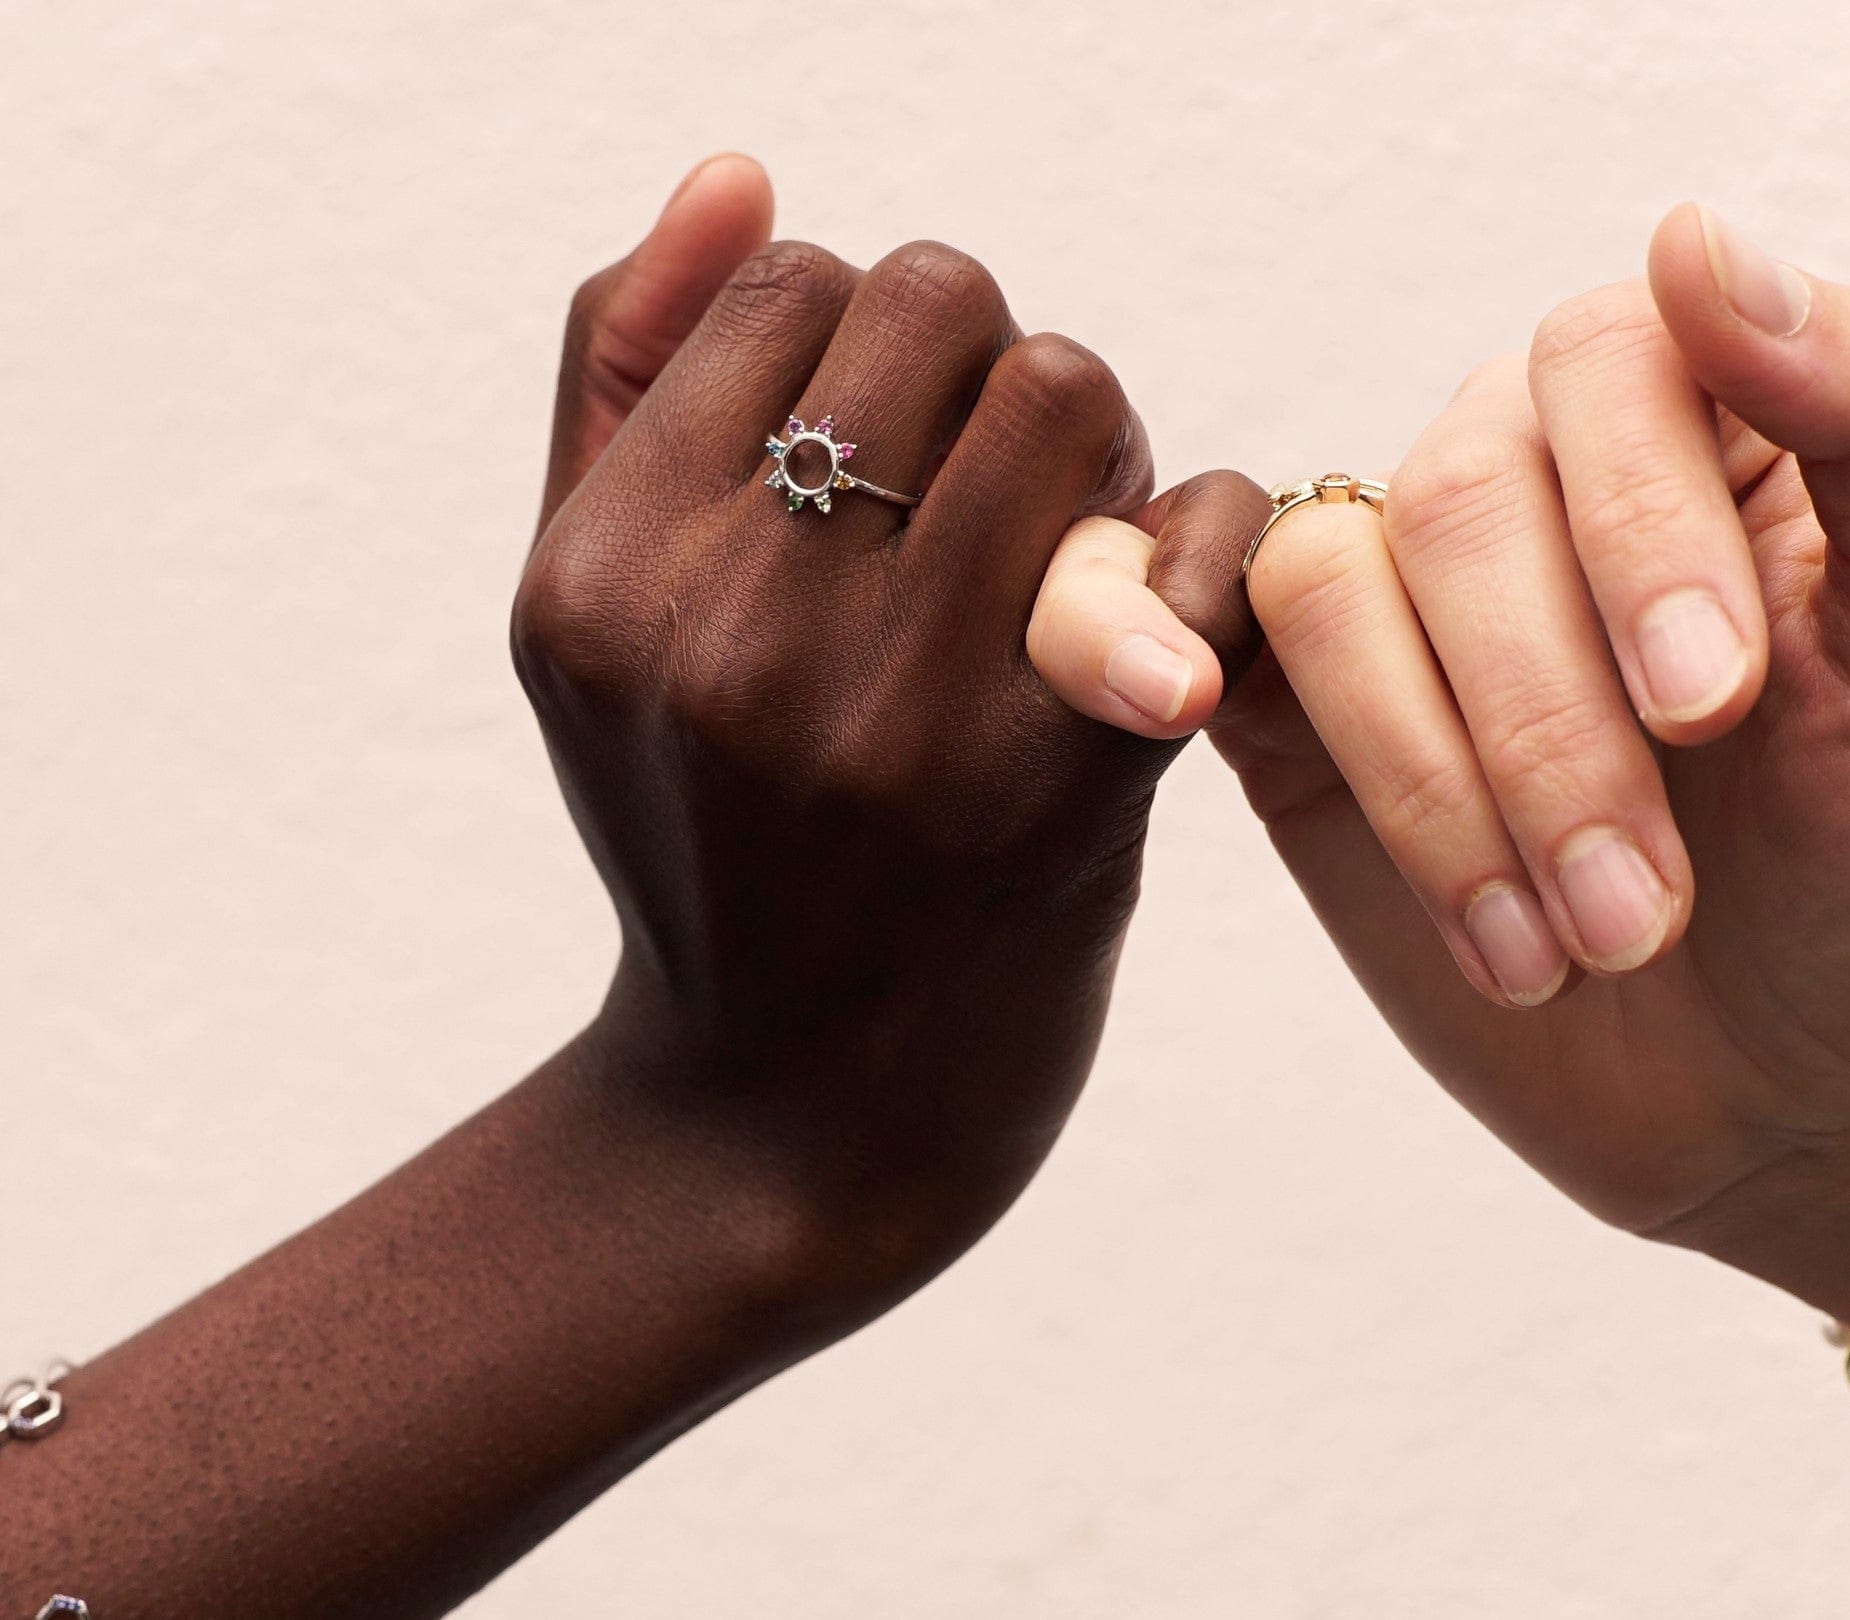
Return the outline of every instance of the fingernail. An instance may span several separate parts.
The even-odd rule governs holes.
[[[1572,915],[1590,962],[1604,971],[1618,973],[1636,967],[1654,954],[1667,932],[1671,918],[1671,897],[1653,866],[1631,840],[1612,829],[1587,829],[1569,840],[1562,853],[1557,874],[1561,893]]]
[[[1519,1006],[1532,1007],[1546,1002],[1562,987],[1571,963],[1551,929],[1539,900],[1531,893],[1501,883],[1478,894],[1464,913],[1464,926],[1507,997]]]
[[[1644,609],[1636,625],[1635,643],[1651,702],[1663,717],[1675,721],[1694,721],[1714,713],[1734,696],[1746,673],[1748,653],[1733,621],[1714,594],[1696,587],[1668,592]]]
[[[1108,689],[1153,720],[1165,724],[1175,719],[1186,701],[1192,682],[1193,668],[1186,658],[1148,636],[1133,635],[1120,642],[1108,658],[1104,674]]]
[[[1778,338],[1793,336],[1806,324],[1811,308],[1811,286],[1794,267],[1774,260],[1753,242],[1706,207],[1700,211],[1705,246],[1714,278],[1728,303],[1744,322]]]
[[[702,160],[687,173],[664,204],[663,211],[665,215],[694,185],[711,166],[722,158],[734,154],[724,153],[716,153]]]

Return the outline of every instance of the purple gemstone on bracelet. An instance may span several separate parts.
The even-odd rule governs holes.
[[[804,424],[801,419],[791,416],[786,423],[786,432],[793,434],[803,433],[804,429]]]
[[[829,413],[817,424],[816,431],[826,436],[832,433],[835,425],[833,416]]]

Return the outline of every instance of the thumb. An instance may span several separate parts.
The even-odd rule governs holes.
[[[1187,736],[1212,718],[1227,688],[1245,670],[1259,647],[1259,635],[1238,576],[1243,553],[1270,509],[1265,493],[1238,473],[1216,472],[1199,476],[1158,497],[1128,521],[1102,516],[1085,517],[1067,532],[1048,566],[1027,632],[1028,655],[1044,681],[1072,709],[1146,738],[1173,739]]]
[[[1795,454],[1828,542],[1824,589],[1817,598],[1821,629],[1841,660],[1850,656],[1850,289],[1809,275],[1775,260],[1715,213],[1692,203],[1679,206],[1658,228],[1650,250],[1650,281],[1660,314],[1696,380],[1717,400],[1776,446]]]
[[[737,153],[707,158],[682,181],[651,230],[628,257],[590,277],[575,293],[568,318],[539,530],[543,531],[561,503],[575,488],[740,264],[770,238],[774,206],[769,178],[757,161]]]

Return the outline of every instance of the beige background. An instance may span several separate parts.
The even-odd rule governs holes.
[[[1073,0],[681,5],[13,0],[0,13],[0,691],[1,1097],[14,1145],[0,1159],[0,1369],[58,1347],[89,1354],[359,1187],[524,1070],[593,1007],[614,941],[503,654],[503,616],[533,508],[563,299],[583,273],[623,251],[691,160],[728,145],[762,154],[781,183],[784,227],[866,260],[911,235],[945,236],[990,262],[1028,325],[1064,328],[1114,359],[1149,419],[1166,476],[1227,462],[1267,477],[1390,464],[1471,362],[1519,342],[1553,300],[1635,269],[1657,214],[1695,193],[1801,263],[1850,269],[1841,0],[1077,5]],[[688,1438],[474,1604],[472,1616],[1059,1617],[1840,1617],[1850,1403],[1806,1310],[1714,1267],[1608,1235],[1538,1182],[1422,1081],[1350,986],[1211,755],[1193,751],[1160,804],[1147,889],[1099,1076],[1054,1163],[998,1234],[925,1297]]]

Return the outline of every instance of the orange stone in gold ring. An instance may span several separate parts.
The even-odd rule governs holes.
[[[1388,490],[1385,483],[1344,474],[1329,474],[1292,485],[1278,485],[1268,492],[1271,510],[1264,524],[1249,544],[1241,565],[1241,580],[1245,580],[1265,538],[1284,515],[1300,506],[1312,503],[1361,503],[1378,512],[1384,511]]]

